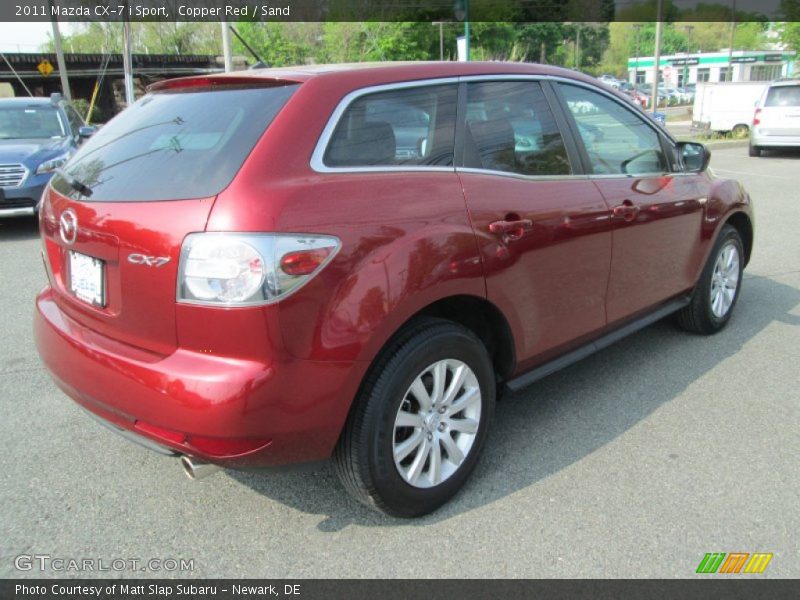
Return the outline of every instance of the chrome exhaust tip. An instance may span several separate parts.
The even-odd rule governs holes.
[[[193,480],[199,480],[211,475],[221,469],[219,466],[209,463],[184,455],[179,458],[186,476]]]

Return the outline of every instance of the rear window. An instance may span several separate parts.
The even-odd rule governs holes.
[[[216,195],[228,185],[266,128],[299,85],[273,87],[224,88],[147,94],[103,127],[77,152],[64,169],[69,176],[92,190],[90,201],[149,201],[198,198]],[[72,197],[80,196],[62,176],[53,178],[53,187],[60,193]]]
[[[800,107],[800,85],[795,86],[776,86],[769,89],[765,104],[766,107]]]

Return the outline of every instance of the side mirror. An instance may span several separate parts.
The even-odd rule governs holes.
[[[677,147],[682,159],[684,166],[686,172],[703,172],[707,169],[711,155],[709,150],[701,143],[689,142],[679,142]]]
[[[95,126],[84,125],[79,128],[78,132],[79,138],[85,139],[91,137],[97,130]]]

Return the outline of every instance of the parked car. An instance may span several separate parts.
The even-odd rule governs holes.
[[[618,89],[623,82],[613,76],[609,74],[603,74],[597,79],[605,84],[610,86],[613,88]]]
[[[662,89],[666,90],[665,91],[669,97],[671,104],[683,105],[691,102],[693,98],[692,94],[688,93],[681,88],[675,87],[667,87]],[[658,88],[661,90],[662,88]]]
[[[49,98],[14,98],[0,99],[0,217],[7,216],[33,215],[44,188],[56,169],[63,165],[84,138],[89,136],[95,130],[86,126],[83,120],[69,103],[63,100],[59,93]]]
[[[686,104],[691,104],[694,100],[695,94],[694,90],[687,87],[677,87],[676,90],[681,96],[681,103]]]
[[[763,149],[773,147],[800,147],[800,80],[775,81],[769,85],[756,105],[750,133],[749,156],[760,156]]]
[[[633,89],[628,94],[635,102],[637,104],[643,108],[647,108],[650,104],[650,95],[641,90]]]
[[[37,297],[34,324],[37,351],[63,391],[111,429],[154,450],[179,457],[190,477],[205,476],[218,467],[259,467],[331,458],[345,488],[364,504],[393,515],[413,517],[435,510],[462,488],[484,448],[498,395],[530,384],[670,314],[687,330],[711,335],[729,323],[753,244],[752,203],[740,184],[714,176],[706,169],[710,153],[699,143],[679,142],[621,95],[585,75],[557,68],[521,63],[455,62],[262,70],[161,81],[82,146],[47,187],[39,216],[48,285]],[[409,121],[422,137],[414,154],[399,151],[397,128]],[[405,107],[407,117],[393,124],[375,106]],[[630,374],[620,365],[620,386]]]
[[[652,85],[648,84],[640,84],[635,88],[642,96],[646,96],[647,100],[645,107],[652,105]],[[657,93],[658,97],[657,98],[658,106],[667,106],[669,102],[669,95],[660,88]]]

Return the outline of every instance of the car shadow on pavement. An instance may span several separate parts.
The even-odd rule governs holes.
[[[457,497],[433,514],[417,520],[392,519],[379,514],[350,499],[327,463],[297,471],[259,472],[227,471],[229,476],[269,498],[302,511],[326,517],[316,527],[323,532],[336,532],[351,524],[366,526],[420,526],[438,522],[489,504],[524,489],[576,463],[628,431],[738,351],[764,329],[777,321],[800,328],[800,316],[791,313],[800,303],[800,289],[763,277],[747,276],[733,317],[726,330],[708,338],[679,331],[668,318],[500,402],[484,454],[471,478]],[[675,460],[674,449],[664,452],[663,461]],[[699,405],[709,399],[700,393],[691,400]],[[686,428],[692,427],[692,413],[686,412]]]
[[[39,236],[38,221],[37,217],[10,217],[8,218],[0,218],[0,241],[13,240],[25,240],[34,238]]]
[[[793,148],[762,148],[762,157],[771,157],[787,159],[800,159],[800,150]]]

